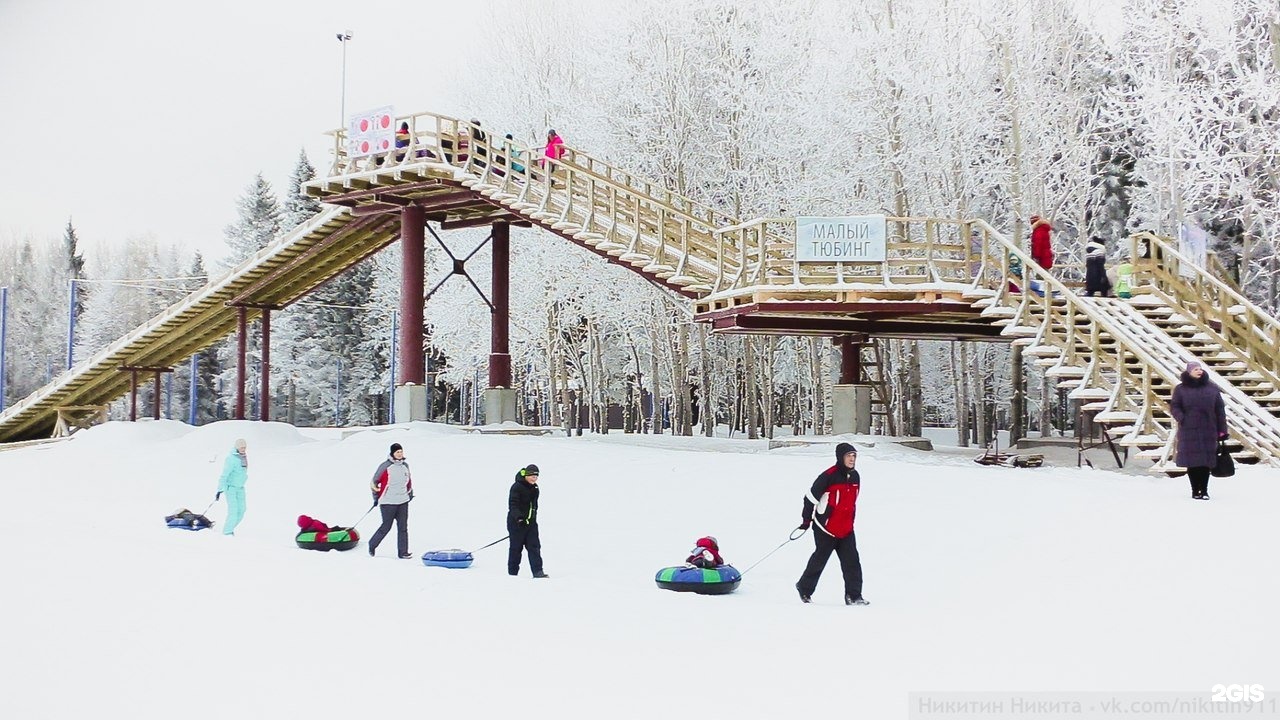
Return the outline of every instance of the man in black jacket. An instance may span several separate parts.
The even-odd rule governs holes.
[[[840,562],[844,583],[846,605],[869,605],[862,595],[863,576],[854,531],[857,498],[860,490],[860,475],[856,469],[857,449],[849,443],[839,443],[835,453],[836,463],[818,476],[803,502],[801,528],[807,529],[812,525],[816,526],[814,531],[815,549],[796,587],[803,603],[810,603],[821,574],[832,553],[836,553]]]
[[[543,570],[537,519],[538,499],[540,490],[537,484],[539,477],[539,468],[533,463],[518,471],[510,491],[507,524],[510,540],[508,567],[509,574],[514,576],[518,575],[523,550],[527,550],[534,579],[549,577]]]

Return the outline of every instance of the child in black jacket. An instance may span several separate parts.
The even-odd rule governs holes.
[[[518,471],[509,494],[507,525],[510,541],[508,564],[509,575],[518,576],[522,553],[527,550],[533,578],[544,578],[549,577],[543,569],[537,520],[538,500],[540,490],[537,484],[539,477],[539,468],[533,463]]]

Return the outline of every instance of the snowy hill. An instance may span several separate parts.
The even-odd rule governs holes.
[[[799,522],[802,496],[815,475],[832,463],[832,445],[768,451],[764,442],[614,436],[591,438],[481,436],[426,424],[342,435],[275,424],[223,423],[192,429],[176,422],[101,425],[62,443],[0,452],[0,500],[11,541],[0,562],[6,589],[0,626],[7,668],[0,675],[0,716],[25,719],[94,716],[153,718],[373,717],[392,710],[408,717],[907,717],[909,691],[1159,690],[1206,691],[1216,683],[1257,683],[1279,693],[1280,577],[1270,569],[1280,537],[1273,515],[1280,493],[1273,470],[1244,467],[1236,478],[1211,482],[1211,502],[1191,501],[1186,481],[1085,470],[986,468],[965,459],[881,444],[862,450],[858,534],[870,607],[845,607],[834,557],[810,606],[800,604],[793,586],[813,545],[810,534],[785,547],[747,574],[738,593],[712,598],[660,591],[652,580],[659,567],[680,563],[697,536],[715,534],[727,560],[743,570],[781,543]],[[315,554],[293,546],[294,518],[305,513],[335,524],[352,524],[369,507],[368,477],[394,441],[405,445],[418,495],[410,510],[411,549],[475,548],[503,536],[506,493],[516,468],[534,461],[542,468],[541,530],[549,581],[506,576],[505,543],[479,552],[468,570],[446,570],[393,559],[394,537],[371,560],[363,550]],[[212,499],[222,458],[237,436],[249,440],[248,512],[235,537],[168,530],[161,519],[180,506],[199,511]],[[367,537],[377,525],[372,515],[359,526]]]

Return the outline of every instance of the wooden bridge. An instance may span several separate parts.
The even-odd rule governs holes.
[[[409,233],[404,218],[417,217],[444,230],[482,225],[539,227],[675,292],[693,303],[696,318],[719,332],[987,340],[1017,343],[1104,423],[1113,437],[1154,461],[1156,470],[1174,470],[1168,396],[1187,360],[1201,358],[1225,392],[1234,448],[1240,461],[1280,463],[1280,325],[1228,283],[1188,262],[1164,239],[1147,235],[1130,238],[1135,268],[1133,300],[1089,299],[1076,294],[1077,269],[1042,270],[1017,245],[980,219],[888,218],[885,262],[869,264],[797,262],[791,218],[736,219],[567,146],[559,159],[543,158],[541,148],[517,146],[456,118],[424,113],[396,119],[409,125],[409,145],[358,158],[347,153],[345,133],[335,132],[334,162],[325,176],[308,184],[305,192],[329,205],[325,211],[13,406],[0,415],[0,441],[48,436],[62,408],[105,404],[127,392],[139,373],[167,368],[218,341],[250,320],[290,303],[357,262]],[[1013,292],[1011,284],[1031,289],[1032,281],[1045,292]]]

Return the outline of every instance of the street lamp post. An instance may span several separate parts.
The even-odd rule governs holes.
[[[390,393],[388,407],[388,424],[393,424],[396,422],[395,417],[395,398],[396,376],[397,371],[396,362],[396,355],[397,351],[396,342],[398,318],[398,312],[393,310],[391,315],[391,319],[389,343],[389,377],[390,375],[389,389]]]
[[[340,119],[339,128],[344,128],[346,123],[345,106],[346,64],[346,56],[347,44],[353,37],[353,33],[349,30],[341,33],[337,33],[336,37],[342,45],[342,77]]]
[[[0,287],[0,412],[6,407],[6,366],[5,362],[6,352],[7,324],[8,287]]]
[[[75,329],[77,297],[77,280],[73,277],[70,281],[69,300],[69,322],[67,343],[66,366],[67,370],[70,370],[74,362],[74,351]]]

